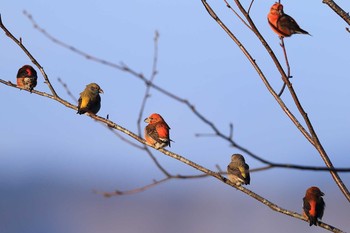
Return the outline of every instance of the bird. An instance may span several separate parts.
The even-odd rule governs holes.
[[[17,82],[17,86],[23,89],[29,90],[31,92],[37,84],[37,73],[35,69],[32,66],[28,65],[24,65],[18,70],[16,82]]]
[[[149,144],[153,145],[157,149],[163,148],[167,146],[171,147],[170,142],[172,141],[170,138],[169,132],[170,128],[166,122],[164,120],[160,114],[156,113],[153,113],[143,121],[149,124],[145,127],[144,133],[145,139]]]
[[[294,34],[306,34],[310,35],[308,32],[300,28],[296,21],[290,16],[284,13],[282,4],[275,2],[277,3],[273,4],[267,16],[268,20],[268,22],[274,32],[280,37],[289,37]]]
[[[245,161],[244,157],[240,154],[233,154],[231,157],[231,161],[229,165],[227,167],[228,179],[232,182],[239,186],[243,184],[248,185],[250,184],[250,180],[249,165],[245,163]]]
[[[83,114],[87,112],[95,114],[100,110],[101,104],[101,98],[99,94],[100,93],[104,93],[103,91],[98,84],[94,83],[89,83],[86,87],[83,92],[80,93],[80,97],[78,101],[78,109],[77,114]]]
[[[325,194],[317,187],[313,186],[309,188],[306,191],[305,197],[303,199],[303,215],[308,218],[310,226],[315,225],[316,227],[318,223],[318,219],[322,219],[324,213],[325,203],[322,197]]]

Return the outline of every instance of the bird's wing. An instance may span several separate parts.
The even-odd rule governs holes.
[[[324,213],[325,203],[322,197],[320,201],[320,202],[317,206],[317,212],[319,216],[318,216],[321,220],[322,218]]]

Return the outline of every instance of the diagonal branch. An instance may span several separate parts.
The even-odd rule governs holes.
[[[275,55],[272,50],[268,44],[262,36],[247,12],[246,11],[241,4],[239,0],[235,0],[236,4],[246,18],[248,22],[253,29],[253,31],[259,39],[271,57],[282,76],[283,81],[286,83],[290,93],[298,110],[302,116],[309,130],[309,133],[304,129],[296,118],[285,105],[281,99],[271,87],[263,73],[250,54],[243,45],[226,26],[219,18],[210,6],[205,0],[201,0],[203,4],[208,12],[213,18],[223,29],[238,46],[251,63],[257,72],[267,88],[272,95],[279,104],[282,109],[290,119],[296,126],[310,143],[316,148],[327,167],[332,168],[334,167],[325,151],[320,142],[306,113],[303,108],[288,78]],[[348,201],[350,201],[350,193],[339,176],[336,171],[329,170],[334,180]]]
[[[312,137],[312,143],[310,142],[316,149],[325,163],[327,167],[332,168],[334,167],[332,163],[318,138],[318,137],[313,127],[311,122],[303,108],[289,80],[275,55],[272,51],[268,44],[262,36],[259,31],[250,17],[241,5],[239,0],[234,0],[239,8],[248,21],[252,28],[254,32],[261,42],[275,63],[279,71],[282,75],[283,80],[286,84],[293,99],[295,104],[303,118],[307,126]],[[350,203],[350,193],[340,177],[339,176],[336,171],[330,170],[331,175],[341,191]]]
[[[42,74],[45,80],[45,82],[48,86],[51,91],[51,92],[55,97],[59,98],[59,97],[55,91],[49,80],[47,75],[42,67],[38,62],[31,54],[22,43],[22,39],[19,40],[15,37],[13,35],[5,26],[2,21],[1,17],[1,13],[0,16],[0,26],[8,37],[14,41],[25,53],[30,59],[31,60],[33,64],[35,64]]]
[[[332,0],[323,0],[322,2],[327,5],[337,14],[349,25],[350,25],[350,16],[348,12],[346,12],[338,5]]]

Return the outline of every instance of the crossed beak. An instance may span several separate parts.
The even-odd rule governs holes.
[[[101,89],[99,89],[99,93],[103,93],[102,94],[105,92]]]
[[[148,122],[150,121],[148,117],[144,119],[145,124],[146,123],[150,123]]]

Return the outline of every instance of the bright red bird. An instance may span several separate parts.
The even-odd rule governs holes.
[[[311,35],[306,31],[302,29],[301,29],[294,19],[290,16],[284,13],[283,9],[283,5],[279,3],[274,3],[276,4],[273,4],[267,17],[268,18],[268,22],[274,32],[280,37],[289,37],[294,34],[306,34]]]
[[[149,124],[145,127],[144,135],[145,133],[145,139],[149,144],[153,145],[157,149],[163,148],[167,146],[171,147],[170,146],[170,142],[171,140],[169,134],[170,127],[168,125],[164,120],[161,115],[157,114],[158,113],[154,113],[147,117],[144,121]]]
[[[318,187],[314,187],[314,186],[307,189],[305,196],[303,199],[303,208],[304,216],[308,218],[310,227],[311,226],[313,225],[317,226],[318,222],[318,219],[322,219],[322,217],[324,213],[325,203],[322,197],[324,194]]]
[[[17,75],[17,86],[21,88],[29,90],[31,92],[37,84],[37,73],[32,66],[28,65],[25,65],[19,69]]]

